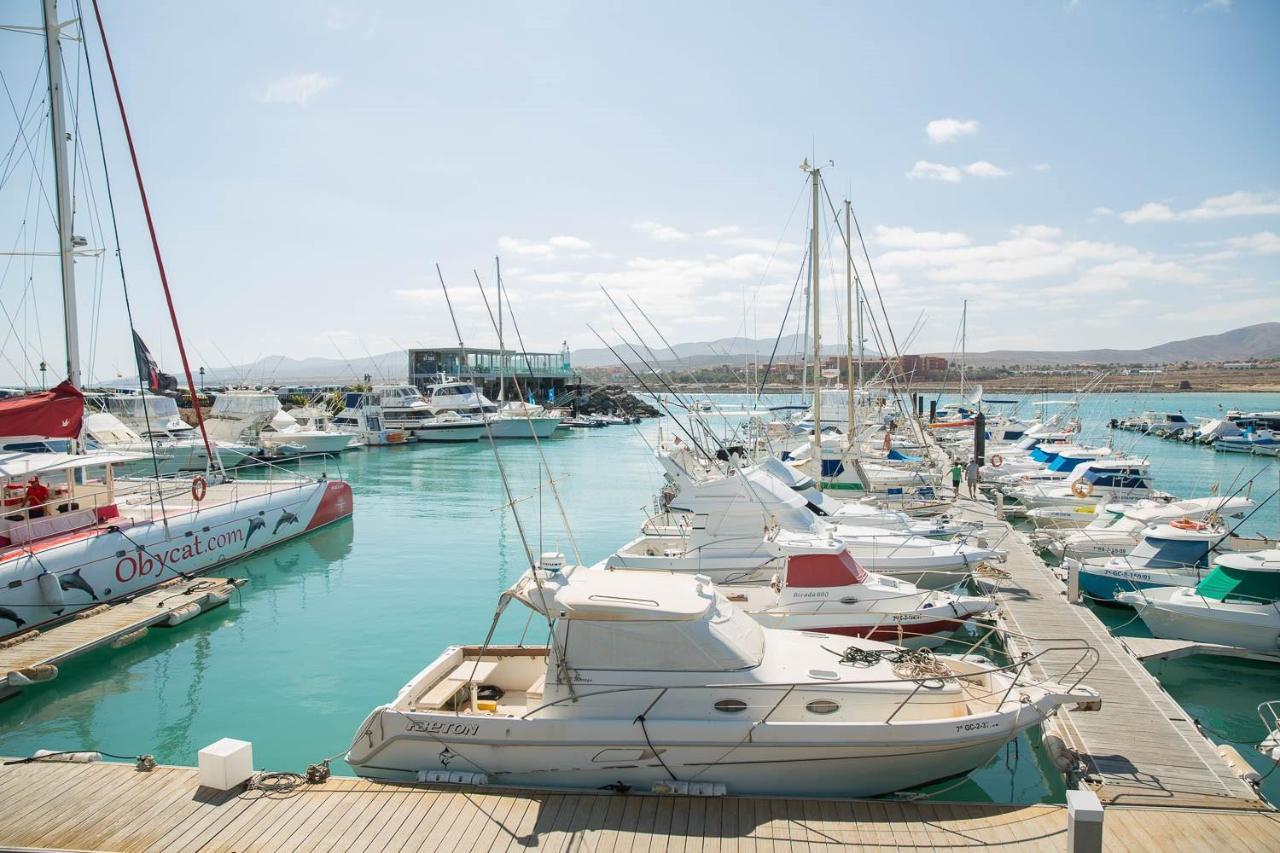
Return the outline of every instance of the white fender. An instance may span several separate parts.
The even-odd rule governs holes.
[[[45,603],[52,608],[60,608],[64,606],[64,595],[58,577],[51,572],[46,570],[37,575],[38,588]]]

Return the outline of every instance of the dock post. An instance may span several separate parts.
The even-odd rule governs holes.
[[[974,459],[978,462],[979,466],[985,465],[986,442],[985,429],[985,416],[980,412],[974,417]]]
[[[930,400],[929,405],[929,414],[928,423],[934,423],[937,419],[937,398]]]
[[[1078,790],[1068,790],[1067,795],[1068,830],[1067,847],[1069,853],[1100,853],[1103,849],[1103,807],[1098,797],[1092,791]]]
[[[1078,604],[1082,601],[1079,576],[1080,566],[1078,562],[1072,561],[1067,565],[1068,575],[1068,586],[1067,597],[1069,602],[1073,604]]]

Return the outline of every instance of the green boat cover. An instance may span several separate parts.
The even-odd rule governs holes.
[[[1206,598],[1221,601],[1229,597],[1257,602],[1270,602],[1280,600],[1280,572],[1272,571],[1253,571],[1228,568],[1218,564],[1196,587],[1197,593]]]

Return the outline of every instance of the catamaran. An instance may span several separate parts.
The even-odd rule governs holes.
[[[44,0],[44,22],[58,236],[68,380],[48,391],[0,400],[0,435],[31,435],[68,442],[69,452],[0,451],[0,485],[4,510],[0,520],[0,639],[68,619],[81,610],[128,597],[170,580],[192,577],[345,518],[352,514],[352,492],[346,482],[273,472],[269,479],[246,481],[230,479],[220,467],[206,430],[176,316],[173,325],[199,430],[212,467],[195,477],[116,477],[118,467],[146,460],[143,454],[108,451],[79,452],[84,411],[75,288],[75,258],[82,241],[75,237],[59,34],[79,21],[61,22],[54,0]],[[142,383],[155,382],[157,370],[134,334]],[[172,309],[170,289],[153,229],[152,244],[163,290]],[[134,158],[135,176],[144,208],[147,196]],[[117,89],[122,124],[129,124]],[[104,33],[103,49],[110,58]]]

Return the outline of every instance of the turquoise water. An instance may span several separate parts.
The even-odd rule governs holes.
[[[345,750],[357,726],[373,706],[385,701],[448,644],[483,641],[497,596],[527,566],[490,448],[476,445],[378,448],[350,452],[326,466],[350,479],[356,499],[355,519],[229,567],[223,573],[250,579],[228,606],[171,629],[157,629],[127,648],[102,650],[65,665],[59,678],[0,704],[0,755],[25,755],[36,749],[92,748],[120,754],[154,753],[162,763],[195,764],[197,749],[223,736],[251,740],[258,767],[292,771]],[[640,426],[577,431],[543,444],[583,560],[592,563],[635,535],[662,477],[647,447],[659,428],[651,420]],[[1164,665],[1175,697],[1234,740],[1261,738],[1251,705],[1280,695],[1280,675],[1256,665],[1242,678],[1239,666],[1206,661]],[[1034,802],[1063,800],[1061,779],[1026,736],[961,783],[938,784],[939,798],[956,801]],[[500,444],[500,453],[532,549],[574,552],[531,442]],[[1228,484],[1242,466],[1271,465],[1266,492],[1275,487],[1277,464],[1144,438],[1140,451],[1153,456],[1162,488],[1199,495],[1215,480]],[[1280,395],[1229,395],[1201,400],[1209,415],[1217,402],[1246,409],[1280,408]],[[499,625],[498,640],[516,641],[526,624],[514,607]],[[1274,535],[1280,528],[1272,506],[1253,522]],[[1167,404],[1122,398],[1107,406],[1157,408]],[[1169,406],[1194,414],[1191,395],[1181,395]],[[1268,793],[1280,799],[1279,773],[1268,782]],[[301,469],[318,473],[326,463],[308,462]],[[1111,417],[1101,406],[1087,418]],[[1118,432],[1117,442],[1135,438]]]

